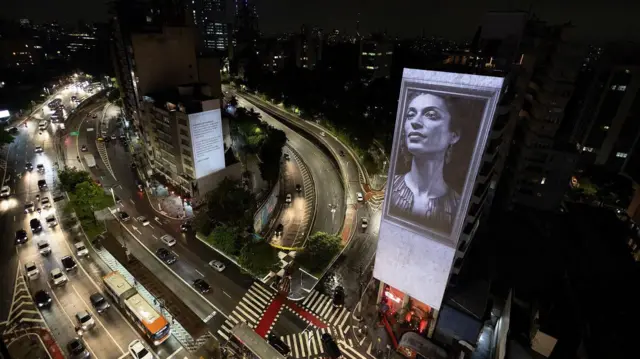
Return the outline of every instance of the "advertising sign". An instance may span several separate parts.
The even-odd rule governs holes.
[[[410,69],[405,69],[400,92],[386,195],[384,202],[374,273],[375,277],[436,309],[440,307],[456,248],[465,220],[476,177],[490,130],[503,82],[503,78],[474,75]]]
[[[278,200],[278,196],[280,188],[279,182],[277,182],[265,203],[260,207],[254,216],[254,233],[261,233],[266,225],[267,225],[272,214],[277,204]]]
[[[191,138],[191,143],[193,154],[196,179],[198,179],[225,168],[224,146],[222,125],[220,108],[215,110],[207,111],[188,115]]]
[[[0,119],[2,119],[10,117],[10,112],[7,110],[0,110]]]

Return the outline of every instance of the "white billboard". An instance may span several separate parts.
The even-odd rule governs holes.
[[[0,110],[0,119],[2,119],[10,117],[10,112],[7,110]]]
[[[476,177],[490,130],[503,82],[503,78],[474,75],[410,69],[405,69],[400,91],[393,145],[379,236],[374,272],[376,278],[436,309],[440,308],[458,242],[465,220]]]
[[[220,109],[217,109],[198,113],[188,114],[191,137],[191,141],[196,179],[198,179],[225,168],[224,144],[223,133]]]

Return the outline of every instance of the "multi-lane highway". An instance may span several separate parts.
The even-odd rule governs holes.
[[[35,262],[40,274],[27,282],[31,293],[41,289],[47,291],[53,299],[51,307],[41,310],[42,315],[57,342],[63,349],[71,339],[77,336],[75,328],[78,324],[75,314],[81,311],[87,311],[92,315],[96,323],[96,327],[84,334],[86,348],[97,358],[117,358],[127,353],[129,343],[140,336],[119,311],[113,310],[99,316],[89,302],[89,295],[103,290],[100,284],[101,269],[89,258],[76,258],[73,243],[81,238],[73,237],[59,226],[51,227],[47,226],[45,218],[54,214],[59,221],[63,213],[61,208],[65,201],[54,203],[50,209],[24,214],[25,202],[34,201],[36,208],[43,207],[35,196],[47,197],[53,202],[51,190],[55,187],[57,172],[56,133],[63,128],[59,125],[51,125],[44,131],[38,130],[38,122],[43,119],[47,121],[52,113],[46,106],[26,122],[28,127],[20,127],[14,143],[9,147],[7,160],[8,164],[5,180],[11,188],[12,195],[1,203],[3,232],[6,240],[2,241],[2,261],[4,277],[12,281],[17,277],[13,274],[18,269],[22,270],[26,263]],[[54,287],[50,279],[51,270],[62,267],[61,258],[68,255],[73,256],[78,264],[78,269],[67,273],[68,283],[61,287]],[[76,90],[63,90],[57,94],[69,110],[76,105],[70,102],[70,97],[77,94]],[[15,246],[14,233],[22,229],[26,230],[29,238],[26,244]],[[45,257],[40,254],[37,247],[39,240],[48,242],[52,250],[51,254]],[[34,233],[29,226],[32,219],[39,219],[43,227],[42,233]],[[38,185],[38,180],[45,180],[49,189],[41,190]],[[33,171],[26,171],[25,166],[28,162],[34,165]],[[35,167],[40,164],[44,166],[44,173],[39,173]],[[43,152],[36,152],[37,147],[43,148]],[[10,300],[17,299],[9,296]]]

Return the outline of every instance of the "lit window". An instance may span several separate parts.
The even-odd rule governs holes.
[[[588,152],[594,152],[594,148],[590,147],[588,147],[584,146],[582,149],[583,151]]]
[[[626,158],[627,157],[627,153],[619,152],[617,152],[616,155],[616,157],[622,158]]]
[[[625,90],[626,92],[626,88],[627,86],[625,85],[619,85],[617,90],[620,91],[624,92]]]
[[[608,131],[610,127],[605,125],[604,127],[603,125],[603,130],[607,131],[607,129]]]
[[[617,87],[616,85],[612,85],[611,87],[612,88],[610,89],[615,91]]]
[[[543,177],[540,182],[540,184],[545,184],[546,180],[546,177]]]

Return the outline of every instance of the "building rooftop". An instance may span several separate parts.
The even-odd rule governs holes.
[[[202,102],[215,99],[211,94],[211,87],[204,83],[190,83],[166,89],[166,90],[150,93],[144,96],[144,101],[151,102],[157,107],[169,112],[176,111],[180,111],[188,114],[202,112]]]

